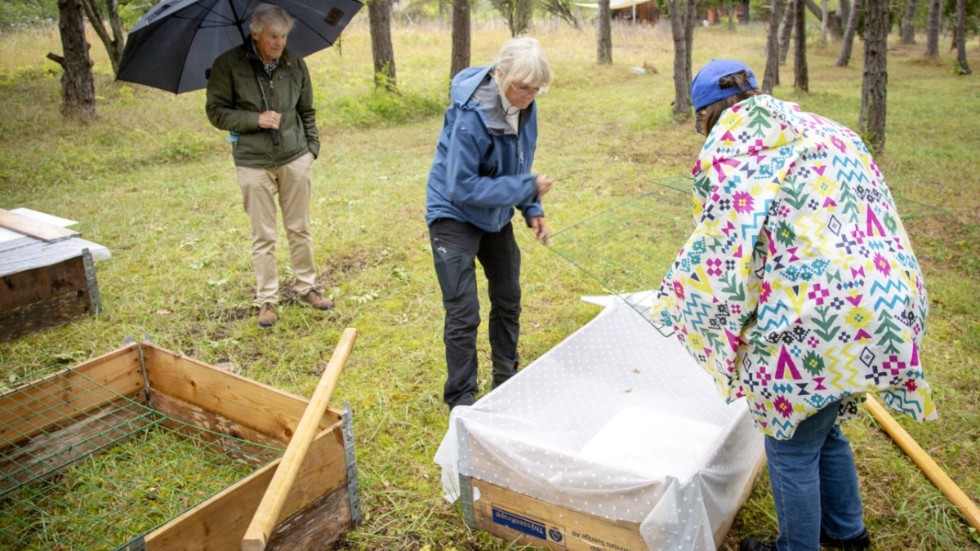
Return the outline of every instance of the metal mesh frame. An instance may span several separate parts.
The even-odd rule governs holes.
[[[656,180],[651,190],[623,201],[615,206],[556,233],[550,238],[549,249],[566,259],[598,282],[606,294],[617,295],[666,335],[670,329],[660,327],[649,317],[649,307],[663,277],[693,228],[691,193],[693,179],[688,176]]]
[[[0,416],[15,415],[27,407],[45,426],[22,427],[0,426],[0,549],[121,549],[283,455],[282,450],[217,433],[173,419],[132,398],[120,395],[70,368],[24,384],[0,386],[2,397],[15,392],[22,398],[11,412],[11,401],[0,400]],[[92,409],[75,408],[74,404],[104,404]]]
[[[598,282],[604,293],[619,296],[665,336],[672,334],[671,329],[650,318],[650,309],[661,281],[696,226],[693,217],[693,177],[673,177],[651,180],[651,189],[556,233],[551,237],[549,249],[566,259]],[[893,195],[908,231],[914,234],[919,225],[952,222],[954,217],[940,208]]]

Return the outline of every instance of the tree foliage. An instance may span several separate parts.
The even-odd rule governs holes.
[[[58,17],[57,0],[3,0],[0,4],[0,31],[17,27],[52,24]]]
[[[575,15],[573,9],[574,3],[570,0],[538,0],[538,7],[546,13],[553,15],[570,24],[575,28],[579,28],[579,20]]]
[[[531,22],[533,9],[534,5],[532,0],[491,0],[492,5],[499,11],[506,21],[512,37],[519,36],[527,32]]]

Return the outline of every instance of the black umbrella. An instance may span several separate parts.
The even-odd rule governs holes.
[[[218,55],[243,42],[249,34],[248,24],[252,11],[261,0],[164,0],[146,13],[130,31],[116,79],[146,85],[177,93],[200,89],[206,87],[206,72]],[[263,0],[284,8],[296,20],[288,39],[288,49],[297,55],[304,56],[331,46],[362,5],[358,0]]]

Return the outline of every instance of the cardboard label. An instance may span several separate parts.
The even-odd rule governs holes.
[[[509,528],[527,535],[564,546],[565,542],[564,530],[560,527],[553,525],[549,526],[539,520],[516,514],[492,505],[492,521],[496,524]]]

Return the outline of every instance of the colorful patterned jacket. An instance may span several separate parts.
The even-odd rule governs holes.
[[[723,397],[729,402],[746,395],[758,429],[777,439],[790,439],[799,423],[829,403],[839,402],[843,419],[857,414],[857,402],[869,391],[881,392],[884,402],[920,421],[937,417],[920,361],[919,346],[929,309],[923,277],[888,188],[867,147],[852,130],[764,94],[747,99],[725,111],[707,138],[694,169],[695,229],[662,282],[653,312],[654,318],[674,327],[677,338],[714,378]]]

